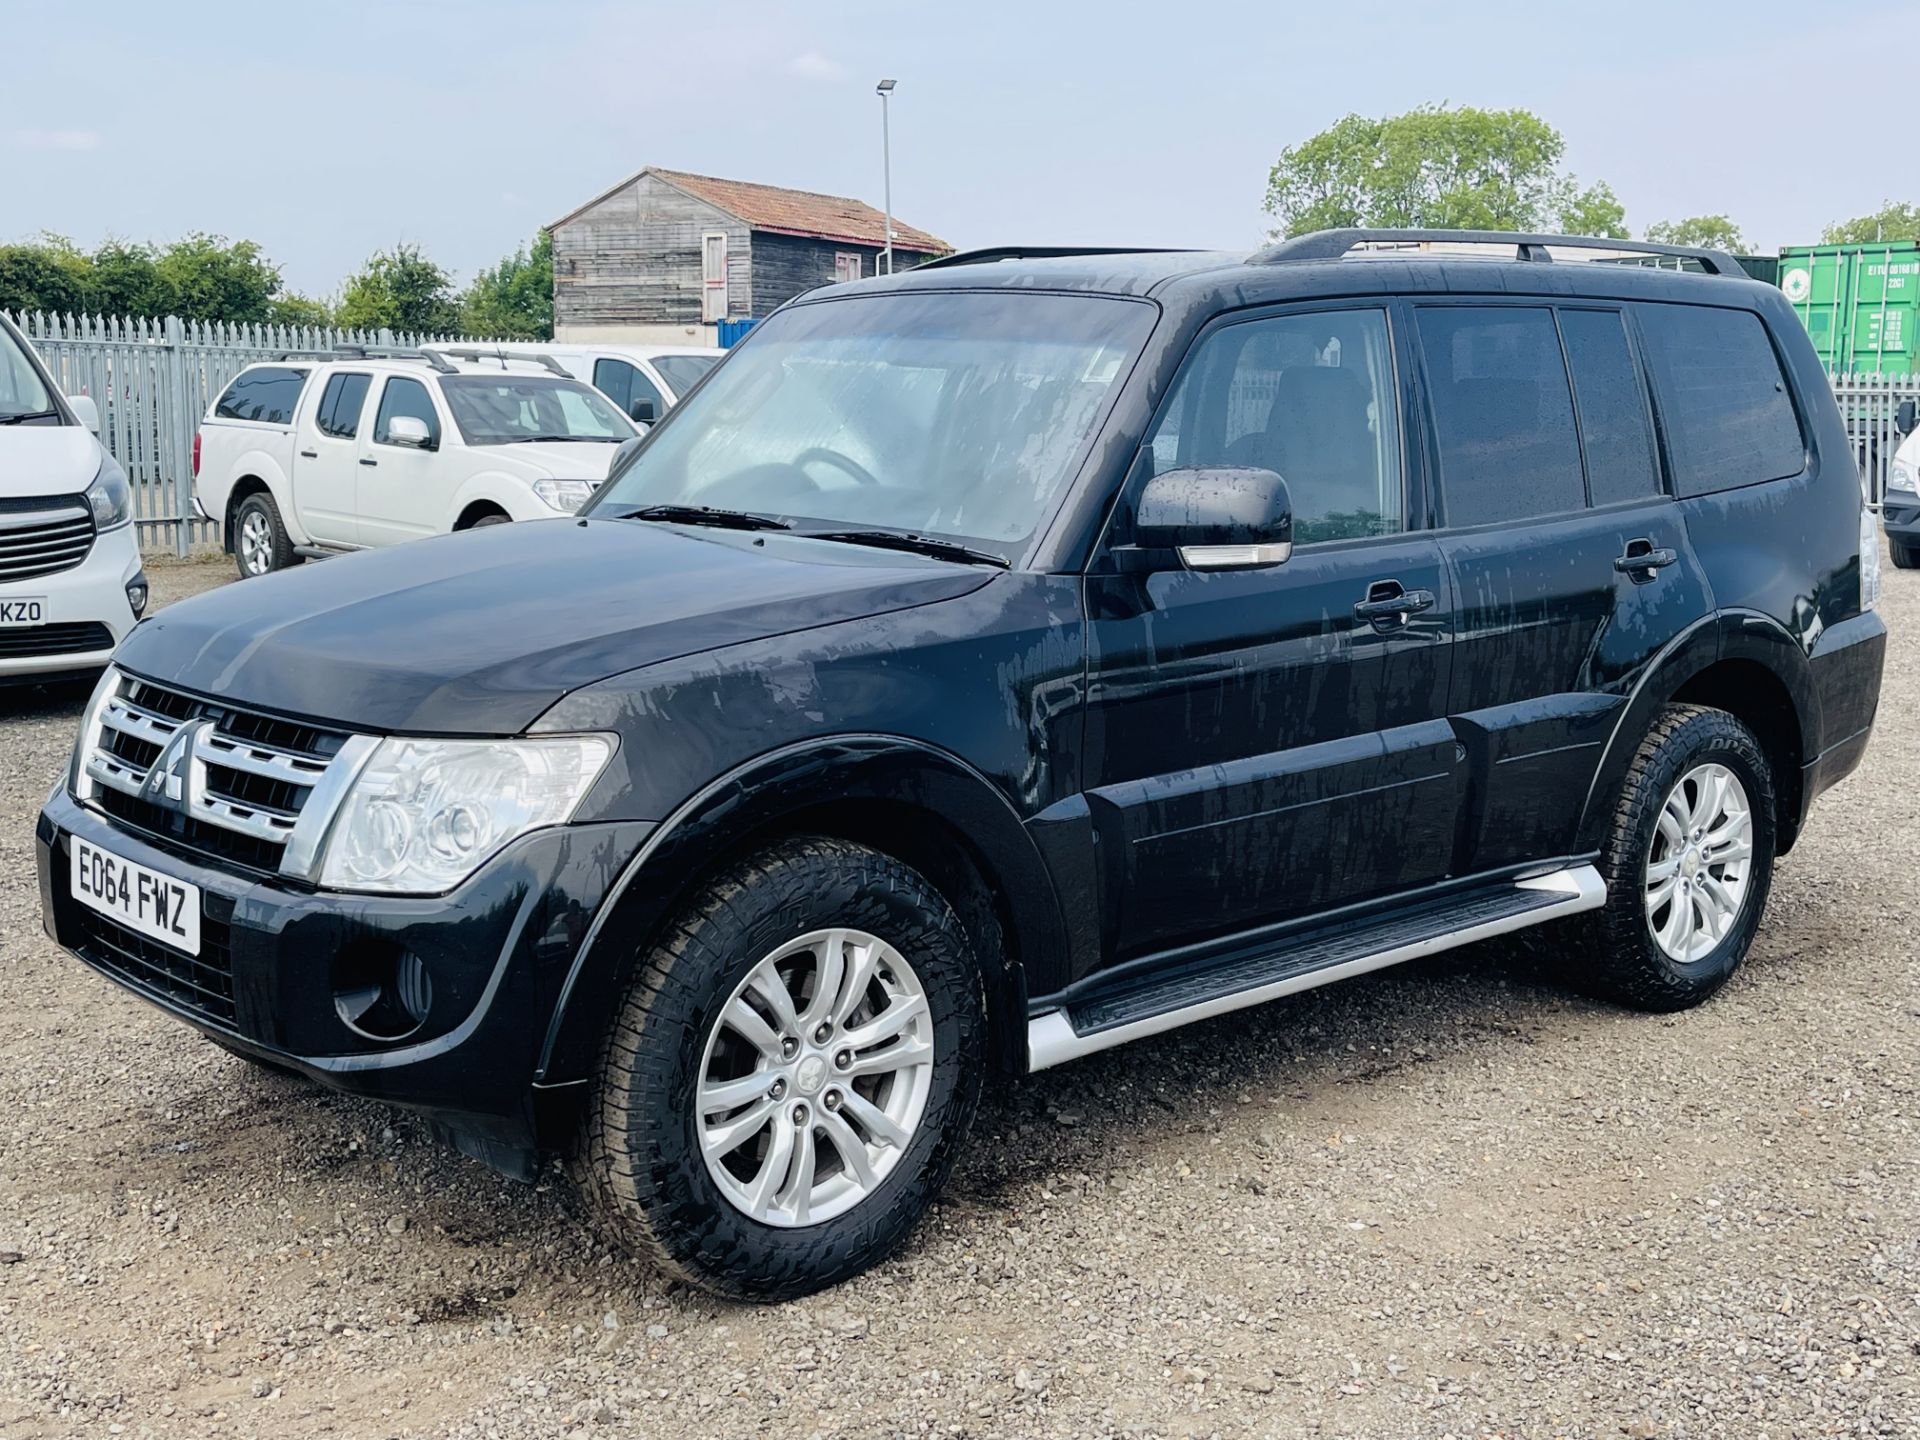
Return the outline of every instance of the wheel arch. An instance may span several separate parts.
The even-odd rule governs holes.
[[[502,515],[510,520],[514,517],[506,506],[488,496],[467,501],[459,511],[450,529],[455,532],[469,529],[481,519],[494,514]]]
[[[229,486],[221,510],[222,548],[229,554],[233,553],[234,526],[240,504],[253,495],[265,494],[273,501],[280,514],[282,526],[296,543],[306,543],[306,538],[298,523],[286,493],[286,482],[266,456],[257,452],[244,458],[239,473]]]
[[[1755,733],[1775,772],[1777,853],[1785,854],[1796,840],[1806,809],[1803,767],[1814,757],[1807,752],[1820,734],[1817,692],[1805,650],[1778,621],[1758,612],[1726,612],[1706,618],[1670,643],[1649,667],[1621,714],[1590,789],[1578,834],[1581,848],[1596,848],[1628,766],[1662,707],[1675,703],[1697,704],[1728,711]]]
[[[637,958],[693,893],[724,867],[767,845],[798,835],[821,835],[867,845],[918,869],[953,905],[982,963],[993,1062],[1002,1070],[1025,1071],[1027,965],[1066,952],[1066,924],[1047,868],[1018,814],[986,777],[951,753],[902,737],[857,736],[805,742],[759,758],[705,787],[653,831],[593,920],[557,998],[537,1069],[540,1084],[553,1087],[588,1077]]]

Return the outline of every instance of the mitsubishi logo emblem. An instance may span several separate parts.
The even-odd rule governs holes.
[[[184,723],[173,733],[149,769],[143,789],[143,797],[150,802],[185,812],[189,810],[194,787],[195,748],[202,736],[212,728],[212,720],[203,719]]]

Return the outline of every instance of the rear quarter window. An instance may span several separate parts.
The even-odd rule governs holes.
[[[1805,467],[1805,443],[1787,381],[1763,322],[1752,312],[1701,306],[1646,304],[1635,308],[1667,438],[1675,493],[1685,498],[1796,475]]]
[[[232,382],[216,403],[216,418],[282,425],[290,424],[308,372],[303,368],[264,366],[244,372]]]

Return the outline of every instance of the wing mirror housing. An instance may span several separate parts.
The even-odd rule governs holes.
[[[657,419],[654,402],[650,399],[635,399],[630,406],[629,418],[638,424],[651,425]]]
[[[601,488],[605,489],[620,479],[633,468],[643,444],[643,436],[638,436],[622,441],[618,446],[611,461],[605,482]]]
[[[101,420],[96,402],[88,395],[71,395],[64,398],[76,418],[90,432],[98,437],[101,427]]]
[[[1914,399],[1907,399],[1899,402],[1895,412],[1894,427],[1897,433],[1903,437],[1912,433],[1920,422],[1920,408]]]
[[[431,436],[426,422],[417,416],[399,415],[389,419],[387,429],[387,441],[394,445],[423,450],[432,448]]]
[[[1153,568],[1184,568],[1201,571],[1265,568],[1286,563],[1292,550],[1292,506],[1286,481],[1274,471],[1249,467],[1188,467],[1170,470],[1147,480],[1136,506],[1132,551]]]

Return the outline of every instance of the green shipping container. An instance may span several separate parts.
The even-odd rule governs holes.
[[[1806,328],[1826,369],[1831,373],[1869,373],[1902,376],[1916,374],[1915,351],[1920,335],[1920,242],[1903,241],[1874,244],[1782,248],[1778,284]]]

